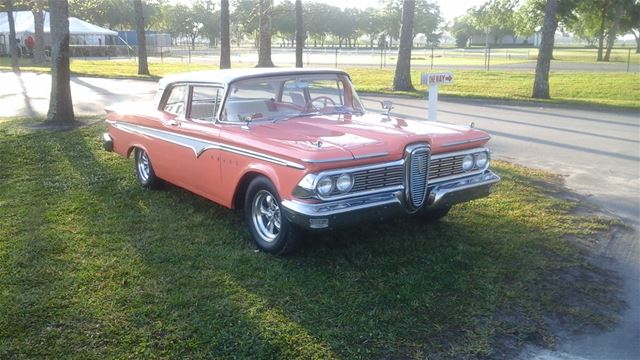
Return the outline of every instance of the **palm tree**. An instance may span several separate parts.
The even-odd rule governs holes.
[[[401,27],[399,52],[395,72],[393,84],[393,89],[397,91],[411,91],[415,90],[412,84],[410,70],[411,54],[413,42],[413,25],[415,6],[415,0],[404,0],[403,3]]]
[[[271,57],[271,17],[273,2],[273,0],[260,0],[259,5],[260,14],[259,33],[259,57],[257,67],[274,67]]]
[[[296,52],[295,50],[296,58],[296,68],[303,68],[303,51],[305,39],[304,29],[303,24],[303,12],[302,7],[301,0],[296,0],[295,5],[295,9],[296,29],[295,33],[296,43]]]
[[[537,60],[534,84],[532,94],[532,98],[537,98],[546,99],[550,98],[549,85],[549,78],[550,64],[553,54],[554,40],[555,34],[558,24],[557,12],[558,8],[558,0],[548,0],[545,7],[545,13],[542,31],[542,38],[540,43],[539,54]]]
[[[136,28],[137,32],[138,52],[138,75],[149,75],[147,59],[146,43],[145,30],[143,9],[143,5],[141,0],[133,0],[135,16]]]
[[[229,0],[221,0],[221,11],[220,34],[221,38],[220,41],[221,46],[220,59],[220,69],[227,69],[231,67],[230,56],[230,40],[229,9]]]
[[[68,0],[49,0],[50,9],[51,53],[51,74],[52,82],[49,107],[46,121],[51,123],[62,124],[67,124],[75,122],[70,85],[69,50],[69,41]]]

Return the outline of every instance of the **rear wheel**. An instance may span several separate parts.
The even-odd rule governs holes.
[[[269,253],[280,255],[288,253],[296,249],[300,241],[299,232],[294,225],[289,222],[282,210],[281,201],[274,186],[267,178],[261,176],[256,178],[249,184],[245,196],[244,209],[245,217],[252,237],[256,245],[262,250]]]
[[[148,188],[154,189],[158,188],[161,184],[161,180],[156,176],[151,162],[147,153],[143,149],[139,148],[135,148],[134,153],[134,158],[136,175],[139,182],[143,187]]]

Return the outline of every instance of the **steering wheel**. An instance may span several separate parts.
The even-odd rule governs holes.
[[[319,96],[312,99],[311,100],[311,105],[316,108],[319,109],[326,108],[329,102],[331,104],[329,105],[335,107],[336,105],[335,101],[329,97],[325,96]],[[322,107],[316,106],[315,105],[316,102],[320,102],[322,103]]]

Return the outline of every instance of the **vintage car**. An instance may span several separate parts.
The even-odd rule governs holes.
[[[385,102],[386,113],[366,112],[346,72],[335,70],[295,69],[233,69],[188,73],[166,77],[160,81],[153,107],[133,106],[107,108],[108,133],[103,134],[104,148],[126,157],[133,155],[137,178],[143,187],[155,188],[164,181],[174,184],[229,208],[242,208],[252,237],[259,248],[269,253],[282,254],[295,249],[306,229],[326,229],[399,214],[413,214],[430,220],[445,216],[452,205],[489,195],[500,178],[489,170],[490,154],[485,145],[490,138],[488,134],[475,128],[427,121],[411,121],[389,115],[391,104]]]

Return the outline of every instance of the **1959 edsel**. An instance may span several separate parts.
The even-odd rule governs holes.
[[[128,157],[133,153],[137,178],[143,187],[156,188],[163,180],[191,191],[226,207],[243,209],[253,239],[259,248],[270,253],[281,254],[292,250],[299,243],[302,229],[324,229],[399,214],[412,214],[434,220],[446,215],[452,205],[489,195],[500,178],[489,170],[489,151],[484,146],[490,138],[487,133],[473,128],[426,121],[412,121],[391,116],[387,113],[366,113],[346,72],[335,70],[285,69],[234,69],[188,73],[166,77],[160,81],[154,107],[107,108],[108,133],[103,134],[104,149]]]

